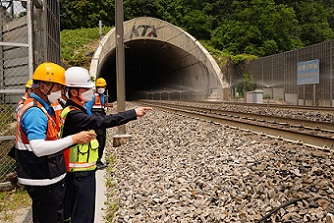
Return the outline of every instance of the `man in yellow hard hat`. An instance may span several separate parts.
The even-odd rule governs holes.
[[[93,99],[86,103],[86,108],[91,110],[92,115],[101,115],[105,117],[108,106],[108,98],[106,94],[105,95],[107,84],[106,80],[101,77],[96,80],[95,85],[96,89],[93,95]],[[96,129],[97,138],[99,145],[98,151],[99,157],[96,164],[97,165],[97,169],[101,169],[105,168],[105,164],[102,162],[102,158],[106,142],[106,128]]]
[[[28,80],[25,86],[27,91],[28,88],[29,89],[33,88],[32,87],[33,81],[31,78],[30,80]]]
[[[27,98],[32,90],[33,80],[31,79],[27,81],[25,86],[25,90],[26,94],[24,96],[25,100]]]
[[[88,142],[96,135],[88,131],[83,131],[58,140],[58,128],[55,119],[54,112],[50,104],[56,101],[60,96],[60,89],[64,85],[65,77],[65,70],[60,66],[49,61],[38,66],[34,72],[32,79],[34,87],[28,98],[24,102],[17,115],[16,146],[15,156],[16,162],[16,169],[19,183],[25,186],[32,200],[33,222],[44,223],[58,223],[63,222],[63,217],[60,211],[65,191],[64,179],[66,174],[66,169],[64,159],[64,149],[74,144],[83,144]]]
[[[30,93],[32,90],[33,80],[31,79],[27,81],[25,87],[25,93],[21,98],[21,99],[18,103],[16,109],[16,113],[19,110],[25,100],[29,97]]]

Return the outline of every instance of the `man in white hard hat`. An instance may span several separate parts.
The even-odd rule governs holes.
[[[34,72],[33,77],[34,87],[28,98],[24,101],[17,115],[16,144],[15,156],[16,162],[16,168],[19,184],[24,185],[32,201],[32,214],[34,223],[63,223],[63,218],[62,214],[59,210],[62,203],[65,192],[65,187],[64,180],[66,173],[66,167],[64,161],[64,150],[73,144],[89,142],[96,134],[85,131],[72,135],[58,140],[58,127],[55,121],[55,113],[50,105],[60,97],[60,88],[64,85],[65,77],[65,69],[58,65],[50,62],[46,62],[39,65]]]
[[[94,223],[95,205],[96,179],[95,181],[96,163],[98,156],[98,142],[95,140],[87,144],[77,145],[71,147],[65,151],[65,159],[67,171],[66,180],[66,190],[64,202],[64,212],[65,222],[78,223]],[[144,116],[148,110],[152,109],[148,107],[141,107],[111,115],[101,116],[93,116],[89,115],[85,107],[85,103],[92,99],[94,83],[92,83],[87,69],[79,67],[71,67],[65,71],[65,82],[68,89],[69,98],[66,103],[66,106],[61,115],[62,119],[64,120],[61,135],[63,137],[85,130],[94,130],[104,128],[109,128],[124,124],[139,117]]]

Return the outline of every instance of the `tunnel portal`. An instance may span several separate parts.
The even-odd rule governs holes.
[[[124,23],[125,68],[125,80],[126,100],[130,101],[139,99],[172,100],[220,100],[224,98],[223,89],[228,88],[228,84],[223,81],[223,75],[219,67],[211,56],[197,40],[182,30],[164,21],[149,17],[140,17]],[[90,72],[95,78],[101,77],[105,78],[108,84],[109,102],[116,101],[117,97],[116,92],[116,64],[115,29],[112,29],[101,41],[99,47],[95,53],[91,63]]]

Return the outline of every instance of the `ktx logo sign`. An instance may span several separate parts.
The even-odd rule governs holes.
[[[132,27],[132,30],[130,35],[130,39],[134,37],[132,36],[138,37],[142,37],[146,36],[149,37],[158,37],[157,35],[157,31],[160,29],[164,28],[164,26],[156,28],[155,27],[154,25],[138,25],[137,27],[135,26]]]

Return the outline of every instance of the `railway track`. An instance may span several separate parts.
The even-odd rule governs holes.
[[[117,193],[112,201],[120,202],[120,208],[117,214],[117,222],[246,222],[252,223],[275,222],[325,222],[327,213],[334,213],[333,170],[333,150],[325,150],[297,144],[286,140],[280,140],[250,131],[245,131],[231,125],[224,125],[214,119],[206,118],[205,112],[188,106],[177,106],[149,104],[157,108],[150,111],[148,117],[129,124],[128,133],[134,137],[122,148],[112,148],[112,154],[117,161],[112,176],[117,186]],[[227,118],[220,114],[210,114],[215,118],[219,116]]]
[[[266,108],[274,108],[291,110],[312,111],[325,112],[329,113],[334,114],[334,108],[332,107],[327,107],[323,106],[319,107],[315,106],[292,105],[281,104],[271,103],[270,102],[266,103],[264,100],[262,104],[256,103],[249,103],[241,102],[225,101],[221,102],[211,101],[198,101],[198,103],[205,104],[224,105],[243,106],[253,107]]]
[[[166,101],[139,101],[138,103],[147,105],[179,114],[207,120],[208,121],[230,125],[247,131],[252,131],[278,138],[293,141],[301,144],[318,147],[324,149],[334,149],[334,124],[329,122],[307,120],[299,118],[284,117],[280,117],[272,115],[262,114],[257,114],[239,111],[229,111],[221,109],[217,109],[209,108],[192,104],[192,105],[180,103],[173,103]]]

